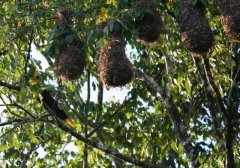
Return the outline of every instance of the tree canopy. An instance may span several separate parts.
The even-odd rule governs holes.
[[[240,49],[239,45],[240,29],[240,4],[238,0],[167,0],[5,0],[0,1],[0,105],[2,109],[0,116],[0,165],[4,167],[113,167],[117,168],[130,167],[147,167],[151,168],[173,167],[223,167],[232,168],[240,166],[240,115],[239,111],[240,97]],[[123,101],[106,101],[106,91],[110,91],[116,86],[127,92]],[[43,56],[40,60],[34,54],[36,49]],[[123,96],[120,91],[113,97]],[[48,65],[43,65],[43,59],[47,60]]]

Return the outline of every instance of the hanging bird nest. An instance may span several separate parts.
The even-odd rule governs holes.
[[[56,70],[56,74],[64,81],[70,81],[78,79],[83,72],[86,62],[86,57],[85,48],[82,42],[79,43],[82,45],[69,45],[65,46],[60,50],[60,54],[56,59],[55,63],[54,63]]]
[[[221,22],[223,26],[225,34],[227,35],[228,39],[232,42],[239,42],[240,40],[240,1],[238,0],[220,0],[219,3],[219,5],[221,13]]]
[[[147,43],[154,42],[159,38],[161,32],[162,22],[160,14],[158,13],[156,9],[156,5],[150,1],[142,0],[136,0],[134,1],[133,2],[134,10],[135,10],[137,14],[139,11],[143,13],[135,19],[135,27],[137,31],[139,40],[140,40]]]
[[[211,28],[207,19],[205,17],[205,13],[204,15],[205,9],[200,5],[194,5],[196,6],[191,5],[190,1],[187,0],[183,0],[181,4],[180,11],[179,23],[180,29],[180,36],[183,43],[186,48],[194,54],[198,55],[206,53],[212,47],[214,40],[213,34],[211,30]]]
[[[150,42],[155,42],[159,38],[161,31],[162,21],[160,16],[158,12],[154,10],[153,9],[153,13],[144,13],[144,14],[143,18],[138,18],[137,17],[135,26],[138,33],[138,36],[139,40],[149,43]]]
[[[116,37],[112,37],[105,45],[101,47],[100,51],[99,64],[99,71],[100,79],[105,86],[110,87],[119,87],[124,86],[131,81],[133,77],[133,73],[130,62],[126,56],[124,46],[120,38]]]
[[[69,26],[73,25],[73,17],[72,19],[73,15],[73,12],[69,10],[64,10],[56,12],[55,17],[56,24],[62,26]]]

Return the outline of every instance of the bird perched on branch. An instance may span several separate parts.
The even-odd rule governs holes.
[[[42,93],[41,95],[42,97],[42,102],[44,106],[45,104],[48,108],[52,109],[51,110],[56,116],[57,117],[62,120],[66,121],[66,123],[73,127],[75,127],[75,123],[71,120],[64,111],[65,110],[63,110],[58,107],[58,103],[51,95],[49,91],[45,89]]]

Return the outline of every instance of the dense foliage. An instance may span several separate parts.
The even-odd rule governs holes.
[[[215,41],[208,53],[192,57],[192,53],[185,48],[180,38],[179,28],[180,0],[154,0],[154,11],[141,5],[132,5],[142,1],[120,0],[0,0],[0,102],[2,109],[0,116],[0,165],[4,167],[114,167],[190,167],[236,167],[240,166],[240,115],[239,111],[240,95],[240,50],[238,41],[230,42],[224,32],[220,19],[220,11],[216,0],[190,0],[193,7],[200,4],[206,8],[204,12],[214,34]],[[134,77],[131,83],[121,89],[128,91],[126,95],[121,94],[122,90],[113,97],[127,96],[123,101],[107,100],[106,93],[111,93],[112,88],[107,88],[100,83],[99,76],[99,65],[98,60],[101,47],[111,38],[116,35],[122,39],[122,43],[127,46],[128,58],[132,62]],[[76,35],[84,44],[86,55],[86,64],[84,72],[79,79],[72,81],[63,81],[56,75],[54,63],[58,55],[64,52],[56,39],[66,33],[66,27],[56,24],[56,13],[62,10],[68,10],[72,12],[72,23],[66,26],[72,29],[63,39],[65,43],[72,43]],[[154,13],[161,18],[157,21],[147,24],[142,33],[148,30],[147,26],[154,26],[159,37],[155,43],[156,37],[149,38],[151,42],[139,40],[138,25],[134,21],[143,18],[146,13]],[[51,110],[41,102],[41,94],[46,88],[58,103],[58,107],[65,111],[75,124],[70,125],[65,121],[58,119]],[[42,65],[43,59],[38,59],[34,53],[35,48],[47,59],[48,65]]]

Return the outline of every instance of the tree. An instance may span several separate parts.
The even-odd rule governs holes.
[[[240,91],[239,40],[234,39],[222,26],[219,17],[224,18],[223,0],[218,2],[214,0],[205,1],[201,0],[189,0],[192,15],[195,9],[205,13],[203,20],[210,24],[216,42],[210,43],[208,52],[194,54],[191,41],[189,46],[181,42],[183,28],[179,29],[185,15],[181,10],[181,4],[187,1],[174,1],[156,0],[144,5],[144,1],[116,0],[83,0],[68,1],[56,0],[1,0],[0,5],[0,32],[1,36],[0,47],[0,92],[1,105],[4,109],[1,113],[0,124],[1,132],[0,147],[1,165],[8,167],[113,167],[210,167],[238,167],[240,163],[239,143],[240,135],[239,95]],[[106,90],[99,79],[98,60],[101,47],[110,39],[116,35],[121,37],[123,44],[134,48],[128,57],[132,61],[133,81],[125,87],[129,92],[123,102],[103,101]],[[84,74],[77,74],[77,80],[69,81],[63,81],[67,78],[59,77],[60,72],[56,73],[54,62],[65,51],[64,44],[76,43],[80,44],[73,47],[74,53],[78,52],[77,48],[84,48],[81,54],[86,54],[86,63],[80,64],[85,66]],[[42,62],[35,59],[32,53],[34,45],[40,51],[49,64],[46,70],[42,69]],[[55,111],[63,111],[75,124],[68,124],[66,118],[60,119]],[[48,91],[52,102],[52,107],[42,94],[44,90]],[[237,7],[232,12],[239,12],[239,6],[237,1],[231,0],[232,7]],[[71,143],[79,150],[70,151],[64,148]],[[157,16],[158,20],[151,23],[145,23]],[[91,96],[97,93],[97,101],[92,101]],[[150,37],[139,40],[147,32]],[[40,149],[45,151],[44,157],[40,156]],[[85,100],[83,93],[84,88],[87,94]],[[202,27],[193,23],[194,27]],[[146,26],[143,30],[138,26]],[[225,26],[229,20],[223,22]],[[63,26],[61,21],[66,21]]]

